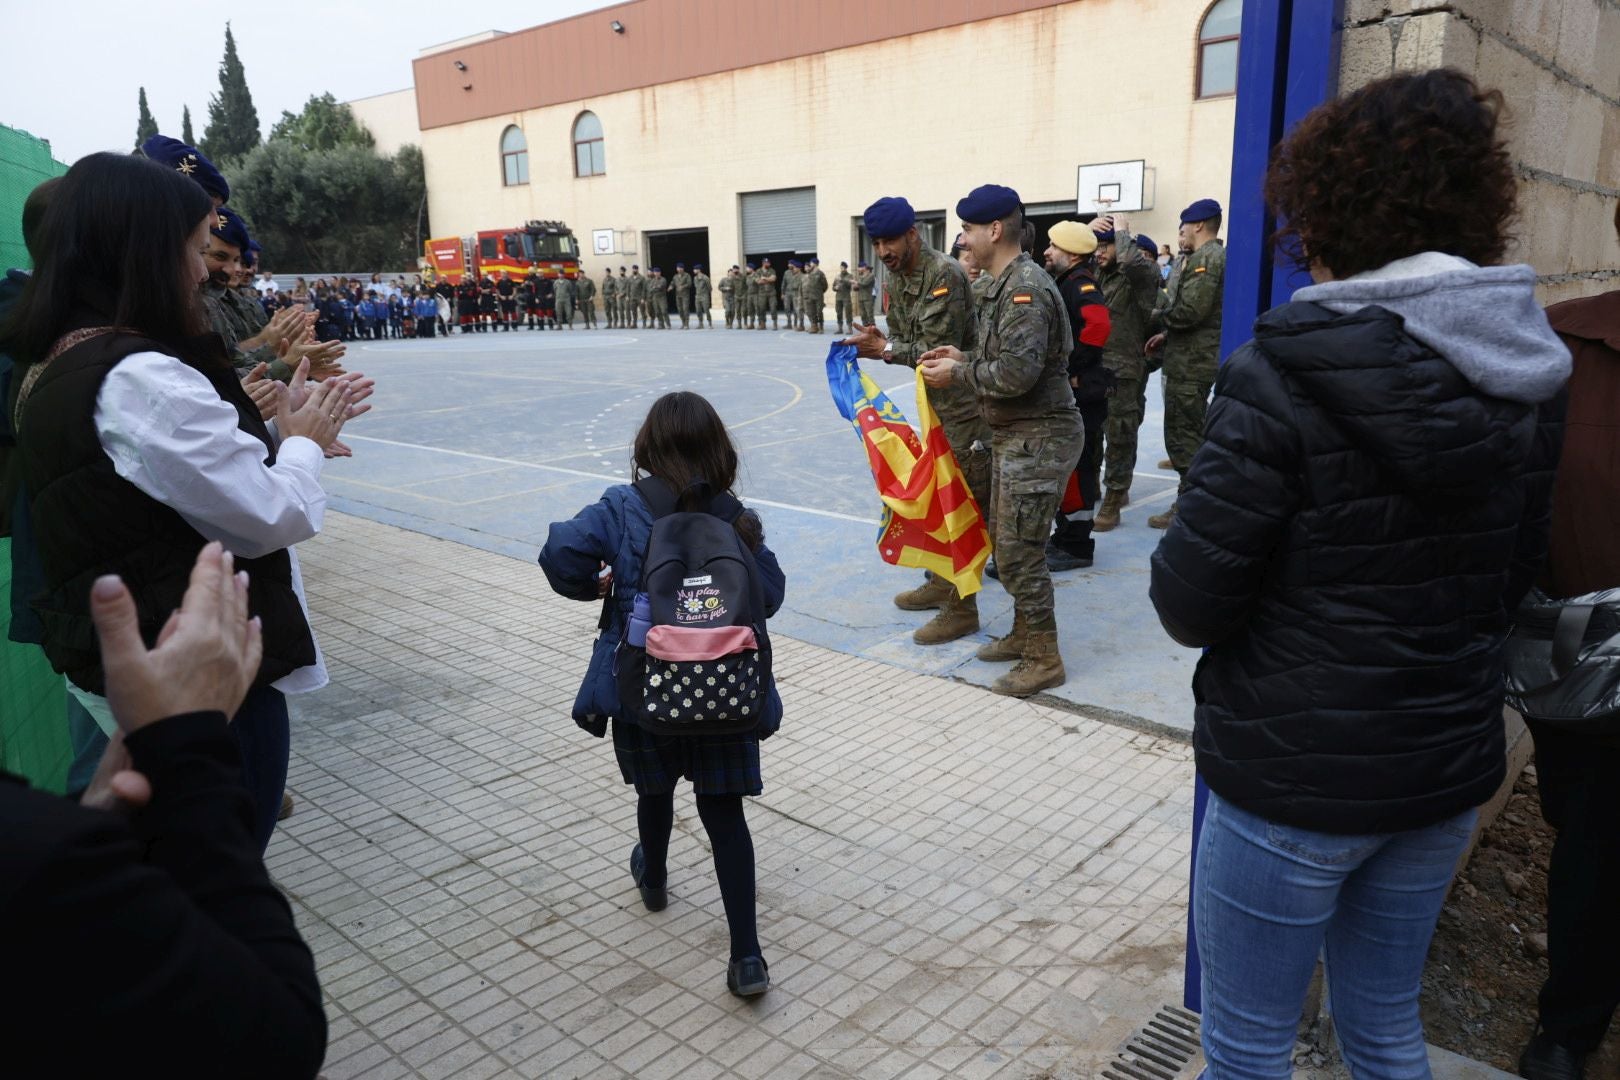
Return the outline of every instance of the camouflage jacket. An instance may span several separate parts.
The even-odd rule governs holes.
[[[856,276],[855,290],[857,298],[864,298],[871,301],[874,297],[875,275],[871,269],[867,268],[859,271]]]
[[[634,301],[645,300],[648,294],[647,279],[636,272],[627,278],[624,283],[627,287],[625,294],[628,298]]]
[[[1072,342],[1070,323],[1059,292],[1049,275],[1022,252],[991,282],[978,306],[976,345],[955,370],[955,378],[977,393],[986,421],[994,428],[1023,428],[1034,422],[1078,422],[1078,415],[1068,377],[1067,364]]]
[[[763,267],[754,275],[753,284],[754,294],[759,297],[766,297],[775,292],[778,277],[774,270],[768,267]]]
[[[662,300],[666,298],[670,288],[670,281],[659,275],[655,275],[645,279],[647,298],[654,300]]]
[[[793,297],[796,301],[802,294],[802,288],[803,280],[807,275],[794,268],[789,268],[781,277],[782,289],[784,297]]]
[[[1163,359],[1218,360],[1222,325],[1222,308],[1224,287],[1225,251],[1219,240],[1211,240],[1183,260],[1172,276],[1152,318],[1153,328],[1166,334]]]
[[[554,282],[554,299],[559,302],[567,301],[572,302],[575,291],[575,284],[573,280],[560,275]]]
[[[954,345],[965,353],[975,344],[975,315],[965,270],[956,261],[923,243],[910,274],[890,273],[887,278],[889,362],[915,368],[921,354],[939,346]],[[955,383],[947,387],[928,387],[928,398],[942,420],[954,422],[979,422],[980,411],[976,393],[964,384]]]
[[[617,280],[613,274],[609,273],[604,276],[601,284],[600,291],[604,299],[609,299],[616,298],[619,287],[618,278]]]
[[[704,273],[699,272],[692,276],[693,287],[695,298],[699,301],[706,303],[711,299],[712,291],[711,279]]]
[[[728,273],[717,282],[716,287],[724,299],[730,299],[733,295],[736,289],[737,276]]]
[[[675,274],[671,282],[672,287],[678,297],[683,295],[690,299],[693,286],[693,279],[691,275],[683,271]]]
[[[831,286],[835,295],[848,299],[855,285],[855,278],[846,270],[841,270],[833,281]]]
[[[596,292],[596,286],[594,280],[582,272],[575,282],[575,286],[578,299],[582,301],[586,301],[594,299]]]
[[[803,284],[803,295],[805,299],[815,303],[822,302],[828,287],[828,280],[824,272],[818,268],[805,274]]]
[[[1160,273],[1156,261],[1148,258],[1127,230],[1116,233],[1117,260],[1113,267],[1098,272],[1097,281],[1110,310],[1111,332],[1104,349],[1103,364],[1118,376],[1135,379],[1145,377],[1146,365],[1143,349],[1149,334],[1149,322],[1159,297]]]

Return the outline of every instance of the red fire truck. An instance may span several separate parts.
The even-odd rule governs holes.
[[[547,277],[576,278],[579,273],[578,246],[572,231],[563,222],[532,220],[517,228],[480,231],[474,236],[425,239],[422,263],[423,278],[431,283],[441,279],[458,286],[469,273],[478,281],[503,270],[509,277],[523,279],[532,269]]]

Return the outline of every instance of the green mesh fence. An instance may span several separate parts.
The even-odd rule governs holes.
[[[10,267],[26,267],[30,265],[23,241],[21,227],[21,210],[27,196],[37,184],[46,179],[63,174],[68,167],[53,159],[48,141],[0,124],[0,270]]]
[[[52,671],[39,647],[12,643],[7,636],[10,619],[10,539],[0,538],[0,768],[27,777],[35,786],[59,792],[63,789],[71,756],[66,717],[64,680]],[[52,159],[49,142],[0,124],[0,269],[30,265],[22,237],[21,212],[25,198],[39,182],[66,172],[66,166]]]

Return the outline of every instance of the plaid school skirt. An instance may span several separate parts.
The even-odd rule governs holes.
[[[615,754],[625,783],[633,785],[639,794],[662,794],[671,792],[682,777],[691,780],[695,793],[709,795],[760,795],[763,788],[758,736],[752,732],[735,735],[657,736],[634,723],[613,719],[612,736]]]

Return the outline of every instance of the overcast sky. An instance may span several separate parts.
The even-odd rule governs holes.
[[[330,91],[341,101],[411,87],[411,62],[421,48],[491,29],[513,31],[611,5],[612,0],[543,0],[503,4],[410,0],[322,3],[204,3],[197,0],[149,0],[144,5],[112,0],[0,0],[6,39],[0,70],[0,122],[49,140],[56,158],[67,163],[95,150],[131,150],[138,118],[138,88],[143,86],[160,131],[179,138],[182,106],[189,105],[198,139],[207,125],[208,100],[216,91],[228,16],[265,137],[284,109],[296,112],[311,95]]]

